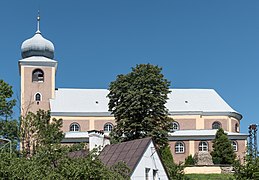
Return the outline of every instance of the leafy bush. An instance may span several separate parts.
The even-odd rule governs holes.
[[[120,180],[129,179],[126,173],[126,167],[119,164],[111,168],[107,167],[97,158],[96,154],[90,153],[87,157],[77,158],[70,158],[67,156],[68,148],[60,146],[56,146],[50,149],[43,148],[30,158],[18,157],[14,155],[10,157],[10,153],[0,153],[0,179],[8,180],[9,179],[15,179],[20,180],[25,179],[29,180],[40,179],[73,179],[77,180],[84,179],[116,179]]]
[[[185,159],[185,163],[184,164],[188,166],[189,165],[195,165],[196,164],[196,160],[194,159],[192,155],[190,155],[186,158]]]
[[[170,179],[175,180],[184,180],[188,179],[184,174],[183,170],[184,168],[185,167],[180,164],[178,164],[178,165],[174,163],[173,157],[171,153],[169,145],[165,147],[160,149],[160,152],[162,159],[163,162],[169,175]]]
[[[234,163],[234,169],[235,171],[234,176],[237,180],[250,179],[259,179],[259,157],[258,157],[254,159],[250,158],[247,158],[245,163],[244,164],[240,164],[239,160]]]

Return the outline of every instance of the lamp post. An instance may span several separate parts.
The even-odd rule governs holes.
[[[258,124],[251,124],[248,129],[249,129],[249,133],[248,146],[248,151],[249,155],[253,158],[256,158],[257,157],[257,153],[258,149],[257,148],[257,130],[258,130],[257,128],[259,127]]]

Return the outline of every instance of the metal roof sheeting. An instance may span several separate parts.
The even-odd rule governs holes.
[[[168,100],[166,104],[166,107],[171,115],[186,115],[190,114],[205,115],[224,115],[233,116],[240,120],[242,118],[241,114],[240,114],[234,110],[219,96],[215,90],[211,89],[171,89],[172,92],[168,95]],[[71,89],[61,88],[55,91],[55,99],[50,99],[50,104],[52,115],[81,116],[109,116],[110,114],[108,111],[108,105],[109,99],[107,98],[108,90],[104,89]]]

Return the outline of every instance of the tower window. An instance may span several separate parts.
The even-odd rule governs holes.
[[[212,127],[212,129],[220,129],[221,127],[221,123],[216,121],[217,122],[213,122]]]
[[[41,94],[40,93],[36,93],[35,96],[35,101],[41,101]]]
[[[35,69],[32,74],[32,82],[44,82],[44,74],[42,70],[40,69]]]
[[[111,132],[113,127],[114,126],[110,123],[106,123],[104,126],[104,131],[107,132]]]
[[[80,130],[80,125],[77,123],[72,123],[70,126],[70,131],[75,132],[81,131]]]

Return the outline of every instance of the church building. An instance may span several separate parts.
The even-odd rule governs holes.
[[[38,26],[35,35],[31,38],[24,41],[21,47],[21,53],[22,57],[19,61],[19,69],[21,80],[21,115],[26,115],[27,111],[35,112],[40,109],[50,110],[52,118],[63,118],[63,125],[62,129],[65,134],[65,138],[62,142],[67,144],[81,142],[88,142],[88,132],[92,130],[102,130],[107,136],[113,128],[115,124],[114,118],[108,110],[108,104],[109,100],[107,97],[108,89],[84,89],[56,88],[55,81],[58,61],[54,59],[54,46],[52,42],[44,38],[39,27],[40,18],[38,16]],[[231,141],[238,158],[243,159],[246,152],[246,143],[247,135],[240,132],[240,122],[242,118],[241,114],[230,107],[220,96],[214,89],[171,89],[166,106],[171,117],[175,120],[172,131],[169,134],[169,143],[174,159],[175,163],[183,162],[187,156],[192,155],[198,152],[208,152],[212,151],[212,141],[215,137],[216,132],[218,128],[223,128]]]

